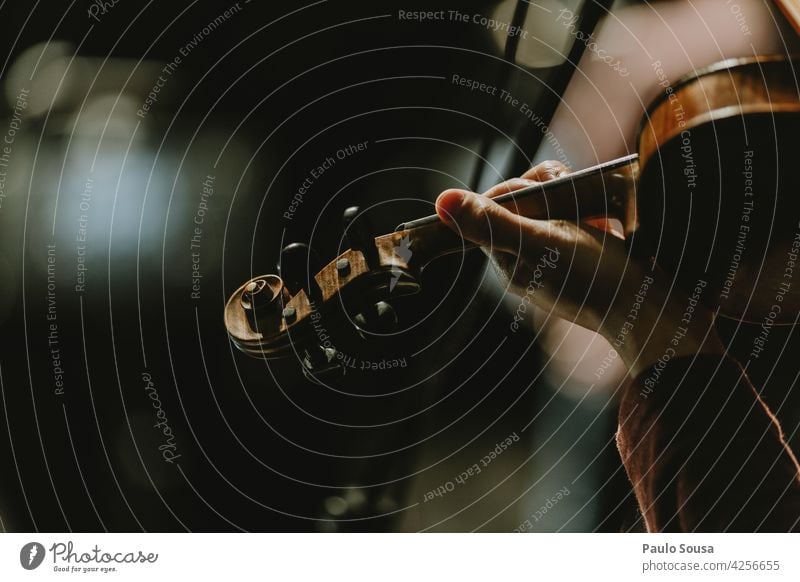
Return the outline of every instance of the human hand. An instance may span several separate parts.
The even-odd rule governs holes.
[[[691,324],[676,346],[670,346],[676,330],[684,316],[690,298],[671,284],[670,277],[657,268],[631,256],[620,238],[608,228],[607,221],[600,221],[606,228],[600,230],[589,225],[561,220],[544,220],[528,218],[494,202],[494,197],[563,175],[569,171],[559,162],[543,162],[517,178],[498,184],[482,195],[455,189],[442,192],[436,202],[437,213],[443,221],[466,239],[478,244],[489,255],[496,270],[510,291],[559,316],[599,333],[611,342],[634,373],[653,364],[669,349],[676,355],[692,355],[701,351],[720,352],[723,348],[713,328],[713,316],[699,304],[693,307]]]

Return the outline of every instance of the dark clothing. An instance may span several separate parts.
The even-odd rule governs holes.
[[[736,361],[722,356],[702,355],[695,358],[678,358],[651,368],[638,376],[628,385],[621,401],[617,442],[624,466],[631,481],[648,531],[700,531],[777,532],[800,531],[800,466],[785,441],[778,423]]]

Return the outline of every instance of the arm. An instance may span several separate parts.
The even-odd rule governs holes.
[[[624,390],[620,404],[617,441],[623,464],[631,482],[648,531],[702,531],[777,532],[800,531],[800,466],[786,443],[779,424],[738,363],[726,354],[714,328],[712,316],[698,304],[688,315],[689,298],[680,294],[671,298],[664,294],[663,275],[656,272],[647,302],[642,305],[636,325],[631,328],[619,350],[633,377]],[[614,331],[603,331],[610,340]],[[662,313],[653,307],[661,305]]]
[[[737,362],[724,355],[673,358],[664,366],[651,367],[635,377],[627,386],[620,404],[617,444],[627,473],[633,485],[648,531],[768,531],[777,532],[800,531],[800,467],[784,439],[779,425]]]
[[[522,217],[494,203],[490,198],[566,172],[564,167],[550,161],[531,170],[522,177],[500,184],[482,196],[459,190],[447,190],[436,200],[439,216],[466,238],[482,246],[511,291],[521,294],[535,281],[534,303],[604,336],[615,346],[633,379],[627,386],[621,400],[618,446],[649,531],[787,531],[800,529],[800,467],[782,437],[779,425],[736,362],[725,355],[725,350],[714,329],[712,315],[681,291],[672,288],[670,277],[655,267],[630,258],[621,241],[606,233],[568,222],[534,220]],[[630,308],[646,283],[647,293],[632,319]],[[536,264],[545,255],[551,268],[536,270]]]

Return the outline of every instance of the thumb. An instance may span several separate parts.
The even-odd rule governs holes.
[[[483,247],[515,254],[519,253],[521,245],[521,236],[526,227],[524,218],[499,205],[490,198],[464,190],[450,189],[441,193],[436,202],[436,211],[441,220],[462,237]]]

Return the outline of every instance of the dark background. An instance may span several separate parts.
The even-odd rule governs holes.
[[[367,208],[376,234],[390,231],[401,221],[431,213],[436,193],[453,185],[477,188],[525,171],[538,148],[541,133],[509,106],[449,82],[453,73],[509,88],[548,120],[572,71],[571,64],[535,70],[509,64],[514,48],[476,24],[400,22],[396,10],[414,10],[413,3],[283,3],[252,0],[206,37],[181,63],[144,119],[136,115],[165,63],[231,4],[220,2],[121,2],[93,21],[86,14],[90,3],[2,7],[7,58],[2,69],[6,98],[27,86],[31,101],[13,146],[0,223],[0,378],[0,518],[6,531],[193,531],[512,530],[564,486],[572,490],[567,503],[536,526],[536,530],[616,531],[635,522],[628,484],[616,455],[613,393],[575,398],[545,372],[533,327],[508,334],[515,303],[484,285],[487,264],[480,253],[444,259],[424,273],[421,294],[398,301],[399,334],[364,341],[351,330],[336,331],[336,347],[363,360],[407,359],[406,369],[352,372],[327,389],[306,380],[295,358],[267,362],[246,357],[229,344],[221,315],[227,295],[253,275],[274,272],[282,244],[308,242],[327,261],[341,246],[341,211],[354,204]],[[796,378],[797,362],[784,362],[798,349],[789,331],[773,331],[771,362],[779,361],[766,392],[792,438],[798,425],[797,398],[784,400]],[[469,485],[426,503],[423,494],[471,466],[513,432],[521,441]],[[47,244],[55,244],[56,312],[64,394],[56,394],[48,339]],[[342,147],[367,141],[368,149],[337,163],[312,186],[290,222],[282,216],[308,172]],[[192,299],[191,237],[204,179],[214,175],[214,192],[202,227],[200,299]],[[170,465],[157,449],[162,441],[142,374],[151,376],[181,455]],[[88,215],[86,290],[75,292],[78,219]],[[419,7],[492,15],[498,1],[448,3],[424,2]],[[604,7],[592,1],[581,23],[589,29]],[[81,210],[81,196],[90,177],[92,188],[88,211]],[[759,381],[772,372],[768,367],[751,371]],[[737,340],[748,346],[748,331],[737,330]]]

